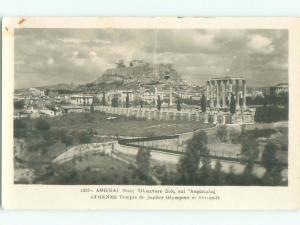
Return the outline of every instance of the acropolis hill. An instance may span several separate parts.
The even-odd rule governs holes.
[[[172,81],[177,81],[181,80],[180,76],[177,72],[173,67],[173,64],[168,64],[162,63],[156,64],[145,62],[142,60],[134,60],[130,61],[128,66],[126,66],[123,60],[120,60],[116,63],[116,67],[105,70],[101,77],[96,80],[96,83],[110,83],[117,82],[126,83],[137,82],[143,84],[145,84],[156,81],[163,81],[166,76]]]

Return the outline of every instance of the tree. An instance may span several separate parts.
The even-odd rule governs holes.
[[[118,107],[118,98],[116,96],[112,98],[111,102],[111,106],[114,107]]]
[[[220,126],[217,130],[217,136],[221,142],[227,142],[228,140],[228,134],[226,126]]]
[[[150,159],[151,155],[149,150],[143,147],[140,147],[136,156],[136,163],[139,171],[141,175],[147,177],[149,173],[150,165]]]
[[[206,112],[206,108],[207,102],[206,97],[203,93],[201,100],[201,110],[204,114]]]
[[[266,145],[262,156],[262,164],[266,169],[263,179],[265,185],[273,185],[271,186],[277,185],[281,185],[282,183],[282,177],[281,170],[282,172],[282,167],[279,162],[279,161],[276,157],[276,152],[277,146],[271,143],[270,143]]]
[[[62,143],[63,143],[67,146],[69,146],[73,144],[73,137],[70,135],[63,135],[62,138]]]
[[[130,105],[129,100],[129,93],[127,93],[126,98],[126,105],[125,103],[126,108],[129,108]]]
[[[177,100],[177,111],[181,111],[181,99],[179,97]]]
[[[49,89],[45,89],[45,92],[44,92],[46,96],[48,96],[50,91]]]
[[[213,181],[212,185],[224,185],[225,183],[225,176],[222,170],[222,164],[221,166],[220,160],[217,160],[216,164],[215,164],[213,176],[212,183]]]
[[[25,104],[24,100],[18,100],[20,101],[15,101],[14,104],[14,108],[17,109],[24,109]]]
[[[78,135],[79,142],[80,144],[84,144],[91,143],[92,139],[91,141],[91,135],[86,132],[80,132]]]
[[[232,115],[236,113],[236,101],[233,94],[231,94],[230,108],[230,112]]]
[[[188,184],[195,184],[196,180],[196,175],[198,171],[201,155],[206,155],[208,150],[206,145],[207,145],[208,140],[207,135],[205,131],[201,131],[198,133],[194,134],[192,138],[188,141],[187,146],[187,148],[184,154],[180,159],[178,167],[178,171],[182,177],[182,181]],[[209,162],[204,159],[202,162],[203,165],[208,166]]]
[[[266,171],[264,175],[263,180],[266,185],[280,185],[282,182],[282,177],[281,173],[282,169],[281,164],[280,166],[279,161],[276,156],[277,146],[273,143],[268,143],[267,145],[266,143],[261,159],[261,163],[266,169]]]
[[[161,108],[161,104],[162,104],[161,100],[160,95],[158,95],[157,104],[157,108],[160,112]]]
[[[93,112],[95,111],[95,108],[93,102],[90,107],[90,111]]]
[[[144,104],[143,100],[141,98],[140,100],[140,107],[143,108]]]
[[[273,143],[267,143],[265,147],[262,155],[261,162],[264,167],[265,167],[267,172],[271,172],[276,166],[278,163],[276,156],[276,150],[277,148],[275,144]]]
[[[103,93],[103,95],[102,99],[100,103],[101,105],[106,106],[107,105],[105,97],[105,93]]]
[[[36,129],[40,130],[41,131],[46,131],[50,129],[50,124],[44,119],[38,119],[36,122]]]
[[[26,137],[27,131],[27,124],[25,120],[14,120],[14,137],[20,138],[25,137]]]
[[[94,96],[92,101],[92,105],[97,106],[95,105],[100,105],[101,103],[98,97],[96,96]]]
[[[244,174],[247,178],[247,176],[251,176],[252,174],[253,167],[255,162],[258,157],[259,153],[258,144],[256,140],[253,136],[247,135],[245,135],[242,139],[242,150],[241,148],[242,160],[245,165]]]
[[[288,120],[288,107],[277,106],[275,105],[271,105],[269,106],[265,106],[256,108],[255,114],[254,118],[256,122],[267,122],[267,123],[280,121],[284,120]]]

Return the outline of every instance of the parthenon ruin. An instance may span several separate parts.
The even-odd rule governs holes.
[[[241,108],[246,109],[246,80],[240,77],[224,77],[222,78],[213,78],[207,81],[206,89],[206,93],[207,99],[209,103],[210,108],[228,108],[230,104],[232,93],[235,97],[236,110],[240,108],[240,102],[242,98],[242,103],[243,103]],[[241,88],[240,82],[241,81],[242,86]]]

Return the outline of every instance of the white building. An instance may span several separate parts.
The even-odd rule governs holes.
[[[270,91],[274,93],[279,94],[284,92],[287,93],[288,91],[288,84],[284,83],[279,83],[281,84],[277,84],[277,85],[270,88]]]
[[[93,96],[89,95],[84,95],[80,94],[82,95],[74,95],[70,96],[70,103],[74,105],[84,106],[88,106],[92,104],[93,100]]]
[[[66,106],[61,106],[61,109],[62,107],[64,113],[79,113],[84,111],[83,107],[70,105],[64,105]]]
[[[56,112],[53,110],[47,109],[43,109],[41,110],[40,111],[40,116],[43,117],[47,118],[56,116]]]

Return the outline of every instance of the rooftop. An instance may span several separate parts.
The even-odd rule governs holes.
[[[60,106],[64,109],[81,109],[83,108],[79,106],[67,105],[63,105],[65,106]]]
[[[244,80],[244,78],[243,77],[231,76],[224,76],[220,77],[217,77],[209,79],[210,80]]]

